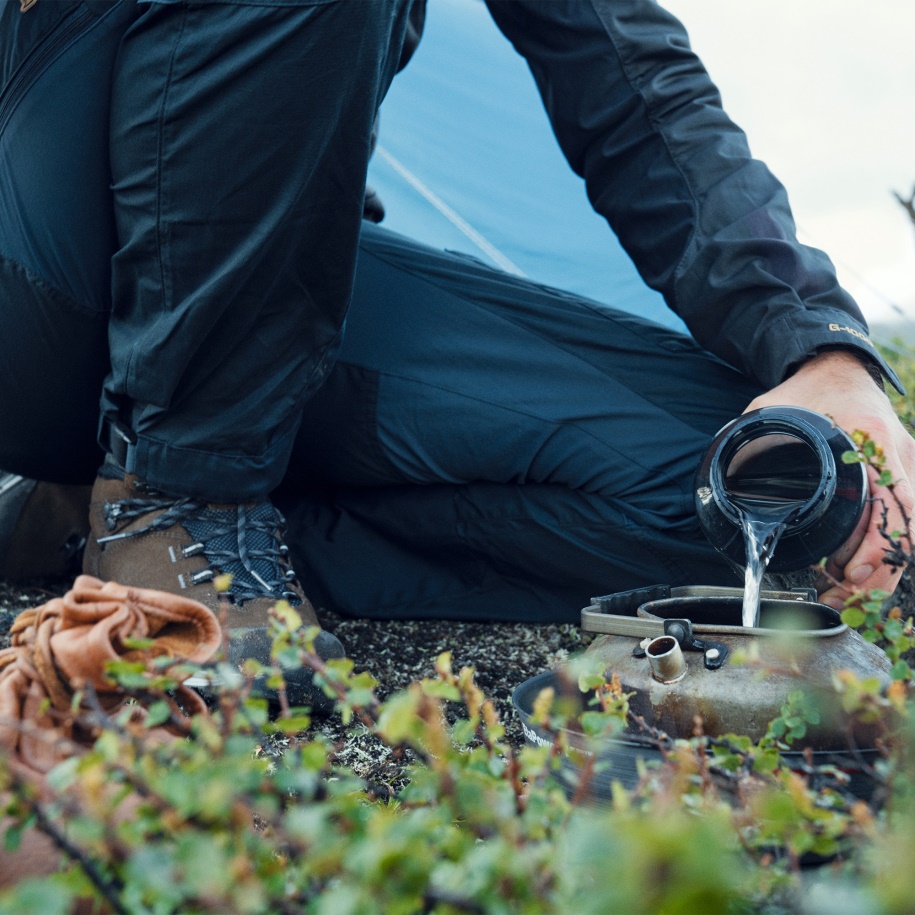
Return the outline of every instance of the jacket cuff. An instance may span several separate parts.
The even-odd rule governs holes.
[[[845,315],[842,320],[834,321],[825,324],[819,333],[805,333],[806,352],[799,358],[795,358],[786,368],[785,378],[804,361],[822,352],[833,350],[851,351],[858,356],[869,370],[876,383],[882,385],[887,380],[902,396],[906,393],[900,379],[879,352],[869,337],[865,326]]]

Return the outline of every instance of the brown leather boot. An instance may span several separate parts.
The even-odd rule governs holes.
[[[66,486],[33,480],[17,475],[0,471],[0,577],[15,582],[38,577],[57,577],[78,572],[80,555],[88,533],[88,510],[91,486]]]
[[[227,629],[229,661],[239,667],[248,658],[269,664],[271,642],[268,630],[268,611],[281,599],[295,606],[306,625],[319,625],[314,609],[302,591],[288,560],[288,549],[282,541],[283,516],[269,501],[244,504],[210,504],[187,498],[176,498],[151,489],[135,478],[106,463],[93,487],[90,509],[90,532],[83,560],[83,572],[101,579],[178,594],[197,600],[214,610]],[[284,672],[289,703],[326,711],[331,705],[322,691],[313,686],[311,670],[293,669]],[[323,630],[314,642],[317,653],[325,660],[345,655],[339,639]],[[231,574],[231,585],[220,600],[213,579],[222,574]],[[274,701],[277,694],[255,684],[262,695]]]

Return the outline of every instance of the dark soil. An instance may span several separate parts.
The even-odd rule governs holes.
[[[560,664],[570,655],[582,651],[591,638],[572,625],[536,625],[439,621],[375,621],[348,619],[325,611],[319,614],[323,626],[337,635],[358,670],[367,670],[379,682],[378,693],[381,699],[420,678],[432,676],[435,660],[442,651],[451,651],[454,671],[469,665],[476,670],[476,682],[494,702],[507,731],[507,739],[516,747],[524,743],[521,728],[511,706],[511,690],[526,679]],[[392,758],[391,751],[356,722],[345,728],[337,716],[314,723],[312,730],[325,735],[336,747],[336,760],[381,789],[395,790],[402,782],[402,770],[408,759]],[[38,581],[24,586],[12,585],[0,578],[0,648],[9,644],[8,630],[17,613],[63,594],[71,584],[69,580]]]
[[[380,684],[377,691],[381,699],[420,678],[432,676],[435,660],[443,651],[450,651],[455,672],[468,665],[475,669],[477,684],[494,703],[507,731],[507,741],[519,747],[525,740],[511,704],[511,691],[524,680],[563,663],[572,654],[582,652],[591,638],[572,625],[532,625],[497,623],[473,623],[432,620],[383,622],[349,619],[325,612],[319,614],[323,625],[338,636],[358,669],[369,671]],[[403,784],[402,770],[410,759],[398,757],[358,723],[345,729],[336,716],[312,726],[335,744],[337,761],[385,793],[397,791]]]
[[[0,578],[0,647],[7,647],[9,643],[9,629],[16,616],[26,609],[40,605],[53,597],[62,595],[70,584],[66,581],[40,581],[25,585],[14,585]]]

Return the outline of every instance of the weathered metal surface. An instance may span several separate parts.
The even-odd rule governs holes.
[[[878,677],[884,685],[890,683],[890,662],[883,652],[848,628],[835,625],[836,615],[827,608],[817,609],[808,604],[801,608],[812,612],[817,629],[761,633],[728,625],[719,603],[706,614],[700,604],[693,604],[681,616],[690,619],[730,649],[732,659],[717,670],[706,669],[702,652],[683,652],[688,673],[675,683],[662,683],[653,677],[648,658],[632,656],[640,640],[624,636],[599,636],[587,651],[603,662],[608,674],[618,673],[626,692],[635,692],[630,701],[633,712],[644,717],[647,722],[675,737],[692,735],[696,716],[701,716],[705,733],[714,736],[733,733],[760,739],[792,691],[804,690],[818,702],[821,721],[809,727],[803,744],[819,750],[846,749],[850,732],[862,747],[873,741],[866,728],[851,724],[843,712],[833,683],[837,671],[847,670],[862,678]],[[663,603],[661,616],[668,618],[687,608],[676,606],[676,601],[657,601],[642,608],[649,615]],[[747,659],[742,663],[733,663],[734,651]]]

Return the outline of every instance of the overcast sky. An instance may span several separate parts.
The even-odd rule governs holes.
[[[726,110],[747,131],[754,155],[765,160],[787,187],[804,241],[825,249],[835,261],[844,285],[856,296],[870,321],[894,319],[883,297],[902,307],[915,322],[915,228],[890,192],[911,193],[915,180],[915,2],[908,0],[778,0],[662,0],[686,25],[693,45],[720,88]]]

